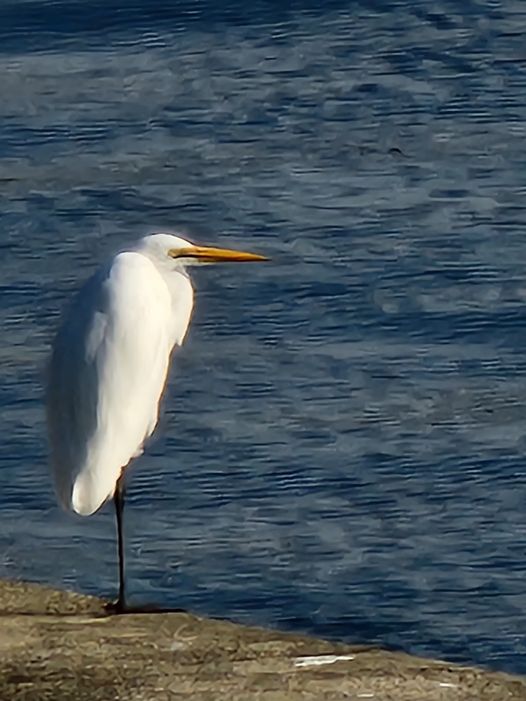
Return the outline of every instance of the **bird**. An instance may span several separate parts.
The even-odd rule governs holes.
[[[123,515],[126,469],[132,460],[143,453],[145,441],[152,435],[158,422],[160,401],[164,391],[174,349],[183,344],[192,315],[194,294],[188,268],[195,265],[222,262],[256,262],[269,260],[266,256],[242,251],[197,245],[174,233],[152,233],[142,238],[132,246],[115,254],[91,276],[76,295],[62,318],[52,344],[47,369],[45,400],[50,466],[58,501],[65,510],[90,517],[112,498],[115,508],[119,583],[117,600],[107,606],[115,613],[124,613],[127,608],[125,581]]]

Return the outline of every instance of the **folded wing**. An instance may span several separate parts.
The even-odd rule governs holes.
[[[122,470],[134,456],[140,454],[144,441],[153,431],[158,420],[159,402],[165,385],[173,342],[171,325],[172,303],[168,287],[152,262],[138,252],[126,252],[116,256],[109,265],[91,278],[79,294],[56,339],[49,368],[47,400],[47,413],[52,465],[58,497],[64,507],[85,515],[93,513],[113,494],[116,482]]]

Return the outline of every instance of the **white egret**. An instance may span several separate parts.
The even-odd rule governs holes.
[[[49,366],[46,403],[51,466],[58,498],[63,507],[81,515],[91,515],[113,496],[116,514],[119,568],[119,596],[113,608],[118,612],[125,610],[124,549],[122,515],[124,494],[124,471],[130,461],[142,453],[145,440],[153,433],[158,420],[159,404],[166,382],[172,350],[183,343],[193,309],[193,289],[186,267],[199,263],[265,261],[265,257],[250,253],[195,245],[175,235],[160,233],[143,237],[133,249],[118,253],[89,279],[76,297],[55,338]]]

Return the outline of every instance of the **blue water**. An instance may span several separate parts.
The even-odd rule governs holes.
[[[242,247],[271,255],[273,263],[249,268],[226,266],[196,271],[197,306],[188,342],[177,355],[156,440],[130,471],[126,518],[129,586],[134,601],[184,607],[196,612],[360,642],[378,643],[416,653],[526,673],[526,485],[524,458],[526,451],[526,138],[525,4],[519,0],[407,2],[268,2],[23,1],[0,3],[0,111],[1,313],[0,576],[30,579],[112,597],[116,581],[113,514],[110,505],[91,519],[75,518],[57,509],[47,469],[42,402],[42,371],[61,309],[81,283],[107,255],[150,230],[180,228],[197,241]]]

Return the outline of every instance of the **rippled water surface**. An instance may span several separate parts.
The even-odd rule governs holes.
[[[409,651],[526,673],[526,485],[524,463],[526,448],[526,149],[525,4],[518,0],[327,2],[254,2],[38,1],[4,0],[0,6],[0,139],[2,375],[0,401],[3,429],[0,450],[0,573],[107,595],[115,593],[114,519],[110,505],[91,519],[72,518],[57,508],[47,470],[42,403],[42,370],[59,314],[68,299],[104,257],[151,229],[181,228],[197,241],[244,247],[273,256],[268,266],[204,268],[196,272],[197,306],[187,344],[178,352],[157,438],[130,472],[127,520],[129,585],[134,601],[156,602],[243,621],[404,648]]]

